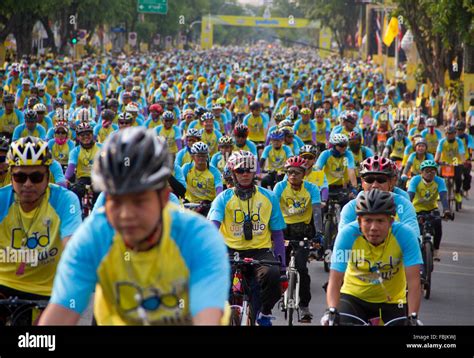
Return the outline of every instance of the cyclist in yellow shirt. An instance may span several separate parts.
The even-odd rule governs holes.
[[[11,139],[15,128],[24,122],[23,117],[21,112],[15,108],[15,98],[12,94],[6,93],[3,99],[4,109],[0,111],[0,135],[5,136],[9,139]]]
[[[81,215],[78,199],[73,193],[54,184],[49,184],[49,167],[53,161],[46,142],[34,137],[26,137],[12,143],[7,156],[12,180],[11,184],[0,189],[0,243],[1,253],[4,261],[0,267],[0,296],[7,298],[12,297],[35,300],[48,300],[51,292],[57,265],[63,249],[70,237],[81,223]],[[31,325],[32,313],[28,309],[29,315],[22,315],[20,324]],[[1,317],[6,312],[0,312]]]
[[[191,155],[194,160],[190,163],[186,163],[183,167],[183,174],[186,180],[187,188],[186,194],[185,196],[186,202],[200,204],[202,205],[199,212],[203,215],[206,216],[210,208],[210,205],[217,195],[222,191],[223,187],[221,175],[218,169],[209,164],[209,147],[203,142],[196,142],[191,149]]]
[[[322,219],[319,187],[305,180],[304,179],[308,164],[306,160],[299,156],[295,156],[288,159],[285,164],[285,168],[287,172],[287,179],[276,184],[274,192],[279,202],[284,219],[287,226],[284,232],[285,239],[290,240],[303,240],[306,238],[314,244],[321,242],[320,234],[322,231]],[[295,265],[299,273],[300,287],[299,292],[300,298],[299,305],[301,317],[299,322],[310,323],[313,316],[309,309],[309,303],[311,299],[311,294],[310,285],[311,281],[308,271],[307,265],[309,252],[309,248],[305,247],[299,247],[296,251],[295,256],[296,260]],[[289,251],[292,246],[287,246],[287,258]]]
[[[234,187],[226,190],[216,197],[212,205],[208,217],[219,229],[231,254],[244,258],[275,261],[275,256],[282,263],[281,267],[264,265],[254,266],[249,274],[254,276],[259,285],[255,288],[260,290],[260,307],[253,307],[257,317],[257,324],[263,326],[272,326],[272,309],[281,297],[280,277],[285,274],[286,266],[284,241],[282,231],[285,227],[283,216],[279,207],[279,203],[274,193],[255,184],[255,175],[257,167],[257,159],[252,153],[245,151],[239,151],[233,153],[227,162],[233,177]]]
[[[462,190],[462,178],[463,166],[466,161],[464,144],[462,140],[456,137],[456,129],[453,125],[446,128],[446,137],[442,139],[439,143],[436,151],[435,160],[437,163],[441,163],[445,165],[450,165],[454,166],[455,199],[459,204],[462,200],[461,192]]]
[[[438,166],[434,160],[424,160],[420,166],[421,174],[413,177],[407,190],[414,207],[417,214],[428,213],[433,213],[436,218],[433,222],[434,234],[434,251],[433,256],[435,261],[440,261],[439,253],[439,249],[442,236],[442,227],[440,214],[438,210],[438,199],[439,197],[443,208],[443,217],[451,217],[451,213],[449,209],[446,184],[444,180],[436,175]]]
[[[336,321],[340,319],[341,324],[351,322],[350,318],[344,315],[339,316],[338,312],[354,315],[367,322],[375,318],[382,324],[400,317],[407,317],[407,310],[416,323],[421,299],[420,266],[423,262],[418,240],[413,231],[407,226],[399,222],[394,222],[396,207],[391,193],[374,189],[358,196],[356,204],[357,220],[347,225],[338,233],[331,259],[329,282],[326,296],[328,308],[321,321],[321,325],[329,325],[332,316]]]

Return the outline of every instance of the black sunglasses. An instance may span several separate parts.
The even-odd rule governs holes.
[[[238,168],[236,170],[235,168],[235,172],[238,174],[241,174],[248,173],[252,172],[252,170],[248,168]]]
[[[386,183],[389,180],[387,176],[367,176],[362,178],[364,181],[365,182],[369,184],[373,184],[376,181],[380,184]]]
[[[44,179],[46,173],[42,172],[33,172],[29,174],[22,172],[12,173],[12,177],[14,181],[20,184],[25,184],[28,179],[29,178],[32,183],[36,184],[41,183]]]
[[[304,171],[296,169],[289,169],[287,172],[288,176],[293,175],[299,175],[304,174]]]

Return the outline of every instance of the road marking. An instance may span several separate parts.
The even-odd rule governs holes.
[[[467,269],[474,270],[474,267],[473,266],[469,266],[453,265],[441,263],[435,263],[435,266],[445,266],[450,267],[463,268]]]
[[[456,275],[469,276],[473,276],[474,278],[474,273],[466,273],[456,272],[440,271],[434,271],[434,273],[451,274]]]

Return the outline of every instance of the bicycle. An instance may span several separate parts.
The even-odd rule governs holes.
[[[280,308],[288,322],[288,326],[293,326],[293,316],[296,310],[298,321],[300,320],[299,307],[300,276],[296,267],[296,250],[299,248],[309,249],[310,247],[309,239],[305,238],[302,240],[285,240],[285,245],[291,247],[289,264],[287,268],[288,287],[283,296],[282,301],[280,301]]]
[[[454,207],[457,212],[460,208],[460,204],[456,201],[454,191],[454,181],[455,171],[454,166],[444,163],[440,163],[441,178],[442,177],[445,179],[447,188],[448,204],[449,209],[452,213]]]
[[[189,202],[183,204],[184,208],[195,212],[205,217],[206,217],[211,207],[211,202],[205,201],[203,201],[199,203],[193,203]]]
[[[398,317],[391,320],[385,323],[383,323],[380,317],[371,318],[367,321],[357,316],[351,314],[340,312],[339,315],[340,316],[347,318],[354,322],[345,322],[342,324],[336,321],[336,313],[330,313],[329,325],[332,326],[405,326],[410,325],[411,320],[404,316]]]
[[[237,252],[230,259],[233,274],[232,279],[232,285],[229,300],[231,310],[230,323],[231,326],[255,326],[256,318],[256,313],[252,305],[252,288],[250,283],[246,274],[246,269],[252,266],[261,265],[281,265],[280,261],[262,260],[258,260],[250,258],[240,258]]]
[[[330,267],[329,263],[334,244],[338,231],[340,212],[341,207],[340,204],[341,201],[349,195],[345,190],[329,193],[327,208],[327,212],[324,217],[323,235],[325,239],[323,242],[324,261],[324,268],[325,272],[329,272]]]
[[[5,307],[8,312],[8,315],[0,315],[0,326],[25,326],[34,325],[37,321],[42,310],[46,308],[48,304],[48,300],[32,300],[20,299],[17,297],[10,297],[6,299],[0,299],[0,307]],[[25,314],[31,310],[31,315]],[[29,322],[31,318],[31,324]]]
[[[93,201],[94,193],[91,185],[85,185],[85,192],[82,198],[82,216],[83,220],[90,215],[91,212],[93,208]]]
[[[432,212],[423,212],[417,214],[420,226],[421,236],[421,249],[423,261],[421,276],[421,283],[424,294],[425,300],[430,298],[432,284],[431,283],[431,275],[433,271],[433,256],[434,250],[433,246],[434,234],[434,228],[432,224],[433,220],[439,217]],[[453,220],[454,219],[454,215],[451,215],[450,219]]]

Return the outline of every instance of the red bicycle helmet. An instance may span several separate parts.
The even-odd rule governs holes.
[[[305,170],[307,169],[308,165],[308,161],[305,159],[299,156],[293,156],[288,159],[285,164],[285,169],[289,169],[291,167],[301,168]]]
[[[384,174],[390,176],[390,177],[396,175],[396,170],[393,169],[397,166],[390,159],[376,155],[371,157],[366,158],[360,165],[360,175],[375,174]]]

